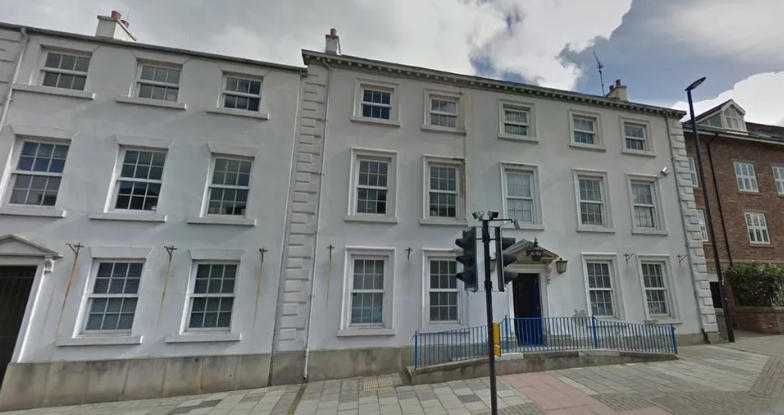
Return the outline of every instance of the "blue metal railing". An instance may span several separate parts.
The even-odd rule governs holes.
[[[678,353],[674,325],[654,325],[602,320],[595,317],[505,318],[499,323],[501,353],[519,352],[597,349],[666,353]],[[445,363],[453,361],[487,356],[487,326],[475,326],[437,332],[422,333],[416,332],[413,338],[414,344],[414,367],[419,367]]]

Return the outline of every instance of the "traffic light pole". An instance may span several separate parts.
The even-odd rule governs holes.
[[[488,336],[488,348],[489,370],[490,384],[491,406],[491,415],[498,415],[495,358],[493,323],[492,287],[490,257],[490,244],[491,240],[490,231],[490,220],[482,219],[482,238],[484,254],[485,283],[484,283],[486,303],[487,324]]]

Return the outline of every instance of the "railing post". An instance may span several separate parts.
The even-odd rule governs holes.
[[[673,349],[674,354],[678,354],[677,344],[676,339],[675,329],[674,325],[670,325],[671,337]]]
[[[597,349],[599,348],[599,342],[597,328],[597,324],[598,320],[595,316],[591,316],[592,322],[593,339],[594,343],[594,348]]]
[[[414,359],[415,361],[415,369],[418,368],[419,359],[418,348],[418,335],[418,331],[416,331],[414,335],[414,339],[415,355]]]

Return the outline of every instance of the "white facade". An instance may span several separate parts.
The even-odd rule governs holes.
[[[271,351],[282,248],[284,237],[302,69],[88,37],[31,30],[13,89],[13,96],[0,137],[0,201],[0,234],[20,237],[0,240],[0,266],[32,263],[38,267],[12,363],[155,357],[267,354]],[[199,265],[214,267],[206,288],[196,276]],[[30,182],[32,175],[50,183],[43,197]],[[22,40],[20,30],[6,27],[1,39]],[[197,313],[198,304],[218,307],[219,313]],[[97,282],[99,269],[113,277]],[[61,75],[60,80],[45,80],[49,73]],[[73,85],[80,76],[86,80],[82,88]],[[5,98],[9,85],[0,83],[2,94]],[[54,70],[47,59],[60,59]],[[122,312],[115,314],[113,308],[122,304]],[[257,374],[266,383],[266,373]],[[57,87],[42,86],[53,81]]]
[[[470,212],[496,210],[505,218],[515,195],[507,192],[510,180],[528,180],[532,191],[518,198],[533,211],[520,214],[523,230],[507,229],[504,235],[531,241],[537,238],[541,246],[569,262],[565,274],[558,274],[552,263],[513,265],[510,269],[539,275],[542,317],[569,317],[576,313],[597,314],[596,304],[592,310],[590,291],[588,273],[611,281],[612,312],[604,311],[606,319],[653,324],[674,324],[681,339],[702,339],[701,330],[716,332],[714,312],[702,306],[709,293],[704,286],[695,287],[695,272],[705,260],[694,249],[692,229],[685,233],[683,207],[693,213],[693,195],[681,181],[688,175],[682,136],[675,111],[602,98],[534,88],[331,54],[304,51],[309,74],[305,89],[303,120],[312,115],[307,147],[298,149],[300,155],[313,153],[316,167],[323,153],[320,193],[302,194],[302,248],[313,248],[312,253],[288,246],[286,281],[300,281],[301,297],[306,299],[308,272],[314,283],[310,314],[292,312],[292,327],[301,327],[289,340],[305,343],[310,353],[332,350],[411,347],[414,333],[485,324],[484,294],[457,291],[458,312],[449,311],[445,323],[431,321],[429,294],[451,290],[430,289],[441,272],[431,271],[432,260],[454,258],[455,241],[465,227],[478,225]],[[596,226],[596,219],[580,219],[581,203],[592,204],[579,190],[580,179],[588,179],[584,186],[598,185],[601,195],[602,225]],[[494,292],[494,321],[516,315],[511,284],[506,293]],[[454,213],[447,207],[448,219],[436,217],[440,209],[428,201],[438,193],[455,197]],[[386,193],[385,212],[374,202],[375,214],[358,200],[379,189]],[[430,181],[432,174],[449,179],[454,171],[457,185],[443,187]],[[504,108],[527,112],[527,120],[512,115],[504,127]],[[369,172],[386,171],[386,184],[360,170],[363,161]],[[303,172],[300,182],[318,186],[318,177]],[[354,272],[371,264],[374,272]],[[528,128],[525,136],[514,134],[521,127]],[[653,298],[647,307],[646,291]]]

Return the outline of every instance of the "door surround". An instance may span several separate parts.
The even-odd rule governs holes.
[[[547,279],[548,281],[549,267],[545,264],[512,264],[505,268],[505,270],[521,274],[537,274],[539,279],[541,311],[541,316],[545,318],[550,316],[549,309],[549,304],[547,292],[548,286]],[[515,317],[514,308],[514,290],[511,285],[506,288],[507,300],[507,316],[511,318]]]

